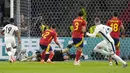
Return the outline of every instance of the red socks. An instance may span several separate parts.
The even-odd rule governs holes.
[[[44,60],[46,52],[45,50],[44,50],[41,55],[41,58]]]
[[[45,57],[46,51],[44,50],[41,55],[41,57],[44,61]],[[54,56],[54,52],[50,52],[49,59],[51,60],[53,57]]]
[[[120,49],[117,49],[116,51],[116,55],[120,56]]]
[[[54,54],[53,52],[50,52],[49,59],[51,60],[53,58]]]
[[[76,55],[76,60],[77,62],[80,58],[82,51],[77,50]]]

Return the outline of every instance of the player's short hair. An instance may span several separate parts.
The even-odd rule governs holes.
[[[10,23],[14,23],[14,18],[10,18]]]
[[[118,15],[117,11],[116,13],[115,11],[113,14],[114,17],[117,17]]]
[[[51,25],[51,26],[54,30],[56,27],[55,25]]]
[[[94,21],[96,23],[100,22],[100,18],[96,17]]]
[[[78,13],[78,16],[83,16],[84,14],[82,10],[81,9]]]

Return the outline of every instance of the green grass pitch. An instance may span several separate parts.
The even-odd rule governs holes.
[[[51,64],[45,63],[47,64],[42,64],[39,62],[17,62],[13,63],[5,62],[0,62],[0,73],[130,73],[130,62],[126,62],[128,63],[128,66],[125,68],[120,67],[122,66],[121,63],[117,66],[114,64],[113,66],[109,66],[107,61],[81,61],[81,66],[75,66],[73,65],[73,61],[66,61],[64,62],[55,62],[55,64]]]

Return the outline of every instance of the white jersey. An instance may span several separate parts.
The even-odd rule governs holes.
[[[15,35],[15,31],[18,31],[18,27],[16,26],[11,24],[7,24],[2,30],[4,31],[4,36],[7,37],[14,37]]]
[[[92,37],[96,37],[96,36],[97,33],[101,34],[102,37],[106,40],[110,42],[113,41],[113,40],[110,35],[110,34],[112,30],[112,28],[108,26],[101,24],[99,25],[97,25],[93,34],[87,33],[88,36]]]

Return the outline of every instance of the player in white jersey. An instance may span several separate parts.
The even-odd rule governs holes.
[[[87,32],[86,35],[90,36],[91,37],[96,37],[96,34],[99,33],[104,39],[104,40],[97,44],[95,48],[94,49],[95,52],[98,52],[104,55],[106,55],[110,56],[116,60],[121,62],[122,64],[123,62],[123,66],[121,67],[125,68],[127,65],[127,63],[120,58],[120,57],[115,54],[115,50],[114,41],[110,35],[110,34],[112,30],[112,28],[108,26],[101,24],[100,23],[100,19],[98,18],[96,18],[97,21],[95,30],[93,34],[91,34]],[[104,50],[106,49],[109,51]]]
[[[19,45],[21,42],[19,33],[18,28],[18,27],[14,25],[14,20],[12,17],[10,20],[10,24],[8,24],[3,28],[1,33],[5,36],[4,37],[6,47],[7,53],[9,57],[9,61],[11,62],[15,62],[14,53],[15,55],[16,50],[16,46],[15,35],[19,36],[18,37],[18,41]]]

